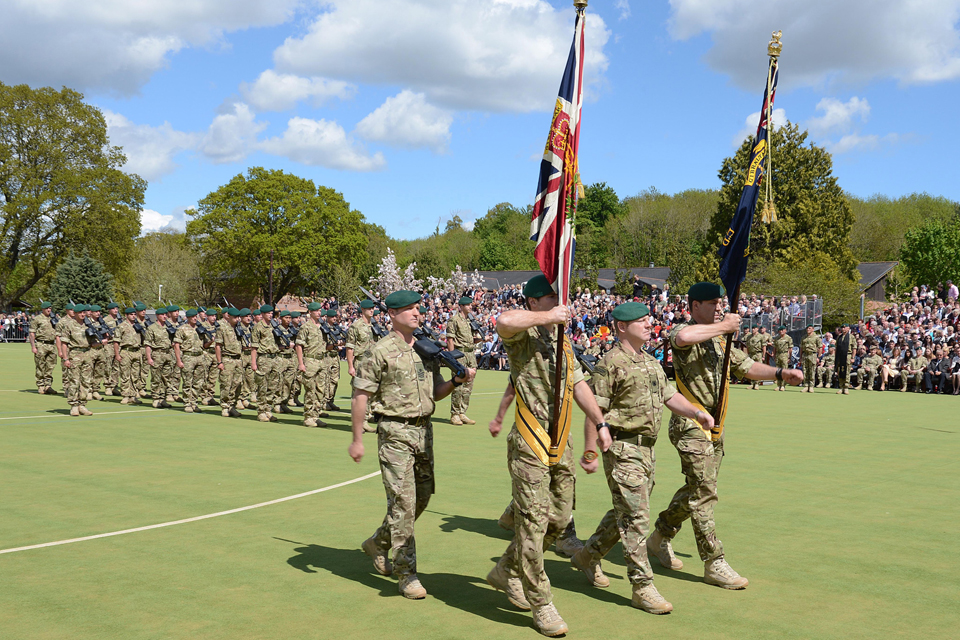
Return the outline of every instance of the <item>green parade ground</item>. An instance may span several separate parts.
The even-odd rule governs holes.
[[[425,601],[408,601],[398,595],[395,580],[377,575],[359,546],[383,518],[386,498],[377,476],[279,503],[190,522],[72,543],[8,552],[17,548],[137,528],[232,510],[336,485],[377,472],[376,435],[365,435],[366,456],[358,466],[348,456],[349,426],[347,413],[334,414],[327,429],[302,428],[299,413],[262,425],[249,410],[242,419],[225,419],[211,406],[200,415],[119,404],[119,397],[89,404],[96,416],[70,418],[64,397],[37,396],[28,345],[0,344],[0,637],[7,639],[136,639],[537,638],[529,614],[515,610],[483,580],[510,537],[495,522],[511,498],[503,434],[494,440],[486,430],[507,380],[505,372],[479,372],[469,414],[479,423],[471,427],[449,425],[449,399],[439,404],[434,423],[437,492],[417,525],[419,575],[429,595]],[[675,550],[686,566],[670,573],[653,561],[658,590],[676,606],[672,615],[656,617],[631,608],[629,585],[619,544],[603,563],[612,586],[597,590],[552,550],[545,557],[556,605],[570,627],[569,638],[946,638],[960,635],[958,526],[960,519],[960,405],[955,397],[854,391],[846,398],[821,389],[814,395],[735,386],[732,392],[716,522],[730,564],[751,581],[748,590],[735,592],[705,585],[689,525],[675,539]],[[578,473],[576,521],[580,538],[588,537],[611,502],[603,476]],[[655,449],[659,458],[652,507],[654,519],[682,481],[678,458],[664,431]],[[338,403],[348,407],[349,382],[344,365]],[[576,417],[576,452],[582,451],[581,418]]]

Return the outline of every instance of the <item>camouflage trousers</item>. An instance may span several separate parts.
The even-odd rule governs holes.
[[[323,409],[322,389],[326,387],[326,372],[322,359],[304,356],[303,360],[306,371],[302,373],[305,392],[304,397],[304,419],[310,418],[318,419]]]
[[[255,373],[257,400],[257,409],[259,414],[271,413],[279,395],[281,359],[278,354],[258,354],[257,363],[257,369]]]
[[[149,389],[149,381],[150,367],[146,359],[146,350],[142,345],[139,351],[140,355],[140,373],[139,380],[135,381],[138,391],[142,391],[147,392]]]
[[[57,361],[57,350],[54,344],[37,341],[35,344],[37,351],[34,355],[35,365],[35,376],[37,388],[52,387],[53,381],[53,374]]]
[[[629,442],[616,441],[607,452],[602,454],[604,470],[613,501],[613,508],[605,514],[595,532],[585,544],[585,550],[595,561],[599,561],[617,544],[621,540],[630,584],[645,585],[653,582],[654,576],[649,563],[646,545],[650,524],[649,501],[655,482],[655,454],[652,446],[643,446]]]
[[[294,357],[294,377],[289,399],[291,403],[298,400],[303,389],[303,373],[298,368],[296,357]]]
[[[750,352],[748,354],[750,358],[756,362],[762,362],[762,352]],[[754,380],[750,380],[751,388],[756,389],[760,386],[760,381]]]
[[[324,390],[324,396],[322,402],[324,408],[329,404],[334,402],[339,383],[341,370],[341,363],[339,357],[338,352],[332,351],[328,353],[333,355],[326,355],[323,361],[326,372],[326,387]]]
[[[175,398],[181,396],[182,376],[180,368],[176,366],[176,360],[171,350],[171,372],[169,381],[167,395]]]
[[[861,366],[857,372],[857,380],[858,386],[868,390],[873,390],[875,380],[878,372],[873,368]]]
[[[817,381],[823,385],[821,386],[828,388],[831,386],[834,370],[833,366],[826,367],[820,366],[817,370]]]
[[[176,368],[173,357],[169,350],[152,350],[151,356],[154,364],[150,366],[151,380],[151,393],[154,401],[162,401],[176,394],[177,390],[173,385],[173,369]]]
[[[850,385],[851,366],[848,366],[842,375],[838,370],[838,386],[840,390],[847,389]]]
[[[229,411],[237,406],[241,398],[241,392],[243,372],[243,363],[240,357],[224,355],[222,357],[223,370],[219,370],[219,367],[215,366],[213,370],[218,371],[219,376],[220,396],[220,405],[222,410]]]
[[[86,357],[88,352],[75,349],[69,349],[70,362],[71,366],[63,368],[63,378],[64,392],[70,406],[85,406],[87,401],[87,390],[81,386],[81,370],[83,366],[83,362]]]
[[[900,374],[902,385],[902,391],[906,391],[908,388],[908,382],[912,379],[915,384],[914,390],[919,393],[923,390],[922,384],[923,378],[923,374],[922,372],[914,374],[909,373],[904,369]]]
[[[202,397],[203,385],[206,378],[205,358],[203,352],[199,352],[195,355],[185,353],[181,355],[181,360],[184,366],[179,371],[183,384],[183,397],[184,405],[197,409],[199,401]]]
[[[256,396],[256,384],[253,370],[252,369],[252,357],[249,350],[244,350],[241,355],[242,369],[241,399],[248,402],[252,402]]]
[[[680,456],[682,473],[685,477],[685,484],[676,492],[667,508],[659,514],[655,527],[667,540],[675,537],[686,519],[690,518],[701,560],[707,562],[723,555],[723,547],[715,532],[714,509],[718,501],[717,488],[718,474],[724,453],[723,441],[711,442],[696,422],[674,415],[670,422],[669,435]]]
[[[99,392],[99,381],[96,376],[97,368],[102,366],[104,359],[104,350],[102,346],[98,348],[91,348],[82,354],[82,358],[80,362],[79,377],[79,386],[86,395],[86,400],[92,399],[93,392]]]
[[[789,354],[778,354],[775,359],[777,369],[778,368],[787,369],[789,366]],[[778,390],[785,388],[786,384],[782,379],[776,382]]]
[[[295,356],[292,352],[282,353],[279,359],[278,378],[279,376],[279,390],[275,404],[286,404],[291,401],[293,386],[297,371],[297,360]]]
[[[383,552],[392,549],[394,574],[399,577],[416,573],[416,546],[414,532],[414,523],[428,505],[431,495],[435,492],[432,424],[428,418],[424,418],[420,425],[410,425],[385,417],[380,420],[378,427],[378,453],[382,477],[387,499],[387,511],[383,522],[374,535],[375,544]]]
[[[215,398],[216,385],[220,372],[217,365],[215,349],[211,348],[204,351],[206,374],[203,385],[201,395],[202,399]]]
[[[507,456],[512,485],[514,509],[514,536],[498,563],[511,577],[520,577],[526,598],[532,606],[542,606],[553,602],[550,582],[544,570],[543,552],[570,524],[575,498],[575,475],[572,443],[568,443],[560,462],[553,466],[543,465],[514,426],[507,438]]]
[[[471,380],[454,389],[451,395],[451,416],[461,415],[466,414],[469,407],[470,397],[473,387],[473,380]],[[464,357],[459,359],[460,364],[466,367],[475,369],[477,365],[476,357],[471,346],[468,351],[464,351]]]
[[[811,355],[804,355],[802,359],[803,377],[804,375],[803,386],[808,387],[813,387],[816,383],[817,359],[816,354]]]
[[[111,343],[106,349],[107,370],[106,389],[109,393],[113,394],[115,389],[119,389],[119,362],[117,361],[113,352],[113,344]]]
[[[121,360],[118,364],[118,383],[120,390],[122,396],[129,399],[138,397],[138,391],[137,384],[140,377],[141,369],[140,350],[136,348],[123,347],[120,351],[120,356]]]
[[[99,392],[102,384],[106,381],[107,367],[107,350],[100,342],[97,346],[92,346],[88,354],[91,365],[89,375],[89,386],[85,385],[88,393],[88,399],[95,392]],[[112,359],[112,347],[109,352]]]

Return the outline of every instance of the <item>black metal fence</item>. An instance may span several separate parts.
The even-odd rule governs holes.
[[[25,318],[6,318],[0,321],[0,342],[23,342],[28,339],[29,325],[29,321]]]

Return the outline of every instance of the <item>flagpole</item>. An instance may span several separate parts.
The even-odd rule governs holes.
[[[719,421],[723,414],[723,410],[726,400],[726,391],[733,340],[735,333],[727,334],[720,384],[717,395],[717,400],[713,414],[715,421]],[[772,113],[773,96],[771,94],[773,71],[781,51],[782,46],[779,41],[779,33],[775,32],[774,38],[768,46],[768,54],[769,58],[766,91],[765,115],[769,118]],[[772,151],[769,145],[771,138],[771,122],[768,118],[766,133],[768,146],[766,151],[768,155],[768,165],[767,180],[771,180],[772,165],[769,160]],[[739,313],[739,302],[741,282],[737,282],[732,299],[730,313]],[[768,205],[765,204],[764,216]]]

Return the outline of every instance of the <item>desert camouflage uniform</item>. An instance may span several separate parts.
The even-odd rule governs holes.
[[[679,452],[685,485],[676,492],[667,508],[659,514],[655,527],[666,539],[672,539],[679,531],[684,521],[690,517],[701,561],[707,562],[723,555],[723,547],[715,532],[714,510],[717,500],[717,483],[719,470],[724,453],[723,436],[713,442],[710,434],[704,432],[696,421],[674,414],[669,422],[669,438]],[[697,344],[681,347],[676,342],[679,332],[691,322],[678,325],[671,331],[669,336],[677,379],[708,412],[714,412],[722,372],[725,338],[720,336]],[[731,349],[730,373],[743,378],[755,362],[738,349]]]
[[[30,320],[29,333],[34,334],[34,342],[37,352],[34,356],[35,362],[35,377],[37,388],[41,389],[52,387],[53,379],[53,371],[57,362],[57,350],[55,344],[56,332],[50,319],[42,313],[38,313]]]
[[[383,522],[372,538],[381,552],[393,549],[393,572],[400,577],[417,573],[414,523],[427,506],[434,489],[433,433],[430,418],[435,408],[433,397],[435,387],[444,381],[435,362],[424,363],[398,332],[394,332],[378,342],[371,350],[370,355],[361,362],[353,382],[354,389],[368,392],[378,405],[378,456],[387,499],[387,512]]]
[[[544,465],[526,442],[514,424],[507,438],[507,460],[512,482],[515,536],[497,563],[511,576],[520,578],[526,599],[534,608],[552,603],[550,582],[544,570],[543,551],[570,523],[574,506],[575,486],[573,444],[569,440],[560,462],[553,466]],[[530,328],[502,341],[510,363],[511,380],[541,425],[549,425],[553,418],[553,390],[557,347],[554,326]],[[584,381],[584,376],[579,361],[574,361],[574,384]],[[566,364],[562,363],[562,385],[566,379]]]
[[[256,398],[256,383],[254,374],[252,370],[252,324],[244,324],[242,318],[237,325],[245,334],[250,344],[239,338],[241,346],[241,383],[240,398],[243,402],[248,403],[255,402]]]
[[[341,364],[339,355],[339,346],[336,340],[328,337],[324,333],[324,337],[328,340],[328,344],[338,347],[337,349],[325,351],[323,357],[323,365],[325,369],[325,388],[323,388],[322,408],[326,408],[330,405],[334,403],[340,377],[341,369]]]
[[[782,337],[778,337],[774,342],[774,351],[776,367],[784,369],[789,368],[790,359],[793,346],[793,340],[787,333]],[[782,379],[776,382],[779,390],[785,388],[786,384]]]
[[[292,338],[288,345],[285,340],[275,336],[275,341],[280,355],[278,361],[278,379],[279,385],[275,404],[286,406],[293,400],[292,392],[297,371],[297,361],[294,348],[295,342]],[[293,326],[283,327],[281,323],[281,331],[288,332]]]
[[[930,361],[924,355],[920,354],[915,357],[910,359],[908,363],[909,368],[917,372],[913,374],[907,372],[907,366],[900,373],[902,385],[901,391],[906,391],[909,379],[914,379],[916,392],[922,392],[922,387],[923,373]]]
[[[818,353],[822,342],[821,338],[815,333],[807,335],[802,339],[800,347],[801,353],[802,367],[804,376],[803,385],[811,390],[816,383],[816,374]]]
[[[202,389],[201,396],[204,400],[215,398],[215,389],[217,380],[220,372],[217,365],[216,356],[215,343],[216,327],[206,319],[201,324],[210,336],[215,336],[208,347],[204,348],[204,358],[206,374]],[[221,321],[226,325],[226,320]]]
[[[112,353],[112,349],[109,345],[106,351],[106,366],[107,374],[106,389],[109,394],[114,394],[119,388],[119,364]],[[109,330],[112,337],[115,333],[117,328],[122,321],[122,318],[115,318],[108,312],[104,317],[104,323]]]
[[[447,338],[452,340],[455,348],[463,353],[464,357],[459,359],[460,364],[468,368],[477,369],[475,350],[474,336],[469,319],[458,312],[449,321],[446,328]],[[451,395],[451,416],[465,415],[469,407],[470,397],[473,387],[473,379],[454,389]]]
[[[215,334],[215,344],[220,346],[223,370],[219,370],[220,404],[222,410],[227,411],[238,407],[243,374],[243,365],[241,355],[241,343],[234,329],[227,320],[222,320],[219,324]]]
[[[64,379],[65,395],[71,407],[80,406],[85,406],[87,401],[87,388],[83,386],[83,379],[81,372],[89,350],[85,326],[77,321],[65,318],[57,326],[63,326],[61,338],[66,350],[68,358],[71,362],[71,368],[64,368]]]
[[[367,322],[363,317],[359,317],[352,323],[347,332],[345,347],[353,350],[354,354],[354,371],[358,369],[360,363],[364,358],[369,356],[369,351],[377,343],[371,323]],[[374,409],[372,402],[368,402],[366,420],[369,423]]]
[[[68,339],[67,339],[73,324],[78,324],[74,319],[65,314],[55,328],[55,336],[61,345],[68,345]],[[69,369],[61,363],[62,384],[64,397],[69,399],[71,391],[69,387],[78,373],[79,372],[78,363],[75,363],[73,367]]]
[[[194,327],[185,323],[178,328],[173,342],[180,345],[181,361],[184,365],[181,374],[183,385],[183,399],[185,407],[191,407],[196,411],[202,395],[202,389],[206,375],[205,362],[202,340]]]
[[[603,518],[596,531],[585,545],[585,550],[596,563],[611,550],[619,539],[622,543],[629,581],[636,586],[653,583],[654,576],[647,557],[646,539],[649,533],[649,501],[655,482],[655,459],[654,446],[659,432],[664,405],[678,392],[667,380],[663,369],[655,358],[643,352],[630,354],[619,342],[596,366],[590,380],[598,404],[610,426],[614,442],[608,451],[602,454],[604,470],[613,499],[613,507]]]
[[[257,352],[257,369],[255,373],[258,414],[268,414],[272,412],[273,407],[279,395],[280,354],[273,333],[272,326],[267,322],[262,320],[253,324],[252,335],[252,344]]]
[[[140,355],[142,341],[140,336],[136,331],[132,323],[124,321],[119,324],[114,332],[113,341],[119,348],[120,361],[118,365],[118,383],[121,395],[129,401],[138,399],[137,379],[139,381],[141,364]]]
[[[93,392],[99,393],[102,383],[106,382],[108,362],[108,351],[101,340],[93,336],[87,336],[90,350],[84,359],[87,364],[81,371],[81,376],[86,375],[88,380],[84,384],[88,394],[88,400],[92,399]],[[91,322],[95,328],[102,330],[99,319],[90,318]],[[112,360],[112,347],[109,354]]]
[[[317,420],[323,410],[322,401],[326,384],[326,371],[323,366],[323,356],[327,343],[320,327],[313,319],[309,318],[300,327],[295,343],[303,349],[303,363],[306,370],[303,374],[304,397],[303,404],[304,420],[311,418]]]
[[[172,374],[172,369],[176,368],[171,351],[171,345],[170,336],[165,326],[155,322],[147,328],[144,338],[144,347],[150,346],[153,364],[150,368],[151,376],[151,393],[154,401],[165,401],[168,397],[172,398],[176,391]]]

